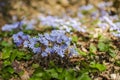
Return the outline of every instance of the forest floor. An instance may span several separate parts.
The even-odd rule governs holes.
[[[0,25],[1,29],[0,34],[0,80],[120,80],[120,30],[120,19],[111,5],[113,3],[109,2],[96,1],[91,0],[87,3],[84,2],[86,1],[73,0],[67,1],[69,0],[63,0],[59,1],[55,0],[39,0],[41,1],[33,0],[24,2],[24,1],[15,0],[10,4],[11,8],[8,12],[7,16],[4,16],[4,14],[0,14]],[[23,44],[26,40],[22,39],[22,37],[22,36],[18,36],[18,41],[22,40],[22,43],[18,46],[15,45],[16,43],[13,36],[21,31],[25,34],[23,36],[27,35],[31,38],[35,37],[39,37],[38,34],[43,34],[47,33],[51,34],[52,30],[65,30],[66,32],[66,36],[70,37],[71,41],[68,50],[70,47],[74,47],[77,54],[73,55],[74,56],[69,57],[69,50],[66,51],[66,56],[62,57],[59,55],[55,53],[44,57],[41,56],[41,53],[37,54],[33,54],[34,50],[33,52],[31,48],[24,48],[25,45]],[[16,22],[19,22],[17,27],[13,28],[13,30],[6,29],[4,25],[8,23],[10,27],[6,27],[9,28],[12,26],[14,27]],[[23,21],[23,25],[21,26],[24,28],[18,28],[21,24],[19,23]],[[35,44],[35,46],[37,45],[37,47],[43,45],[42,42],[41,44]],[[26,27],[31,28],[31,26],[35,28],[27,30]],[[59,44],[63,44],[66,42],[63,42]],[[50,46],[52,45],[49,41]],[[45,47],[43,46],[43,51]],[[47,75],[48,77],[45,76]]]

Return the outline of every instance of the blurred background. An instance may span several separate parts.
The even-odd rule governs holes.
[[[30,19],[34,17],[37,17],[39,15],[46,15],[61,16],[68,15],[74,17],[77,15],[77,11],[78,11],[80,6],[85,5],[91,4],[95,6],[99,3],[103,1],[105,2],[110,1],[113,3],[111,7],[106,9],[107,10],[113,13],[114,14],[119,14],[120,12],[120,0],[0,0],[0,27],[4,25],[6,23],[11,23],[13,20],[17,20],[18,21],[23,19],[23,17],[28,17],[26,18]]]

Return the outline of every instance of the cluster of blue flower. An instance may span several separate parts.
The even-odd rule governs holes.
[[[86,26],[84,26],[81,20],[83,20],[84,23],[84,19],[86,16],[87,15],[82,12],[87,11],[88,11],[90,15],[90,17],[94,20],[98,20],[98,23],[95,25],[97,26],[101,28],[102,28],[103,31],[107,29],[109,29],[112,33],[115,36],[120,37],[120,29],[119,24],[120,22],[115,22],[118,21],[118,16],[116,15],[112,16],[114,15],[110,15],[109,16],[110,12],[106,11],[106,8],[112,6],[112,2],[102,2],[95,5],[100,9],[95,9],[94,5],[90,4],[81,6],[78,10],[77,15],[79,15],[75,18],[69,17],[71,16],[66,16],[66,15],[62,17],[54,16],[46,16],[42,15],[42,16],[37,15],[39,16],[35,19],[32,19],[29,21],[25,19],[20,22],[18,22],[11,24],[7,24],[2,27],[2,31],[11,31],[15,29],[30,29],[34,29],[35,28],[35,24],[39,23],[40,20],[40,27],[42,24],[45,28],[45,26],[56,28],[60,30],[65,30],[67,32],[72,32],[70,31],[75,30],[81,32],[85,32],[89,31]],[[22,25],[26,25],[26,27],[24,28],[22,26]]]
[[[31,36],[27,35],[26,35],[21,31],[19,32],[18,33],[13,35],[12,37],[14,41],[14,42],[17,46],[21,46],[19,45],[23,44],[24,40],[26,40]]]
[[[50,26],[54,28],[57,28],[61,30],[67,30],[65,31],[70,32],[72,29],[80,32],[86,32],[86,27],[81,25],[81,21],[80,23],[79,19],[75,18],[73,18],[66,16],[64,18],[60,18],[55,16],[50,16],[44,17],[46,16],[40,16],[40,18],[39,18],[41,23],[40,24],[44,26]]]
[[[6,24],[2,27],[2,31],[10,31],[18,29],[22,29],[20,30],[24,29],[29,30],[34,29],[34,25],[36,24],[36,21],[33,19],[29,21],[27,20],[23,20],[19,22],[17,22],[10,24]],[[25,28],[22,26],[25,25]]]
[[[22,23],[20,22],[15,22],[17,23],[10,24],[6,24],[2,27],[2,31],[11,31],[15,29],[21,29],[22,25]]]
[[[22,32],[18,32],[18,33],[13,35],[14,44],[15,42],[17,46],[23,45],[25,48],[29,48],[35,53],[41,53],[42,56],[45,57],[43,56],[48,56],[50,54],[56,53],[62,57],[66,56],[65,55],[65,52],[69,52],[70,56],[74,55],[72,54],[77,54],[77,50],[75,53],[75,49],[73,50],[72,48],[68,48],[70,47],[71,39],[72,38],[70,38],[65,35],[65,31],[61,30],[53,30],[50,34],[46,33],[44,35],[40,34],[39,33],[37,37],[31,37],[28,35],[26,35]]]
[[[106,16],[102,16],[99,21],[98,26],[104,30],[108,28],[109,26],[109,29],[112,33],[114,36],[119,37],[120,37],[120,25],[119,27],[120,23],[120,22],[116,22],[114,23],[112,19],[109,19],[113,17]]]
[[[120,37],[120,25],[119,27],[120,22],[115,22],[119,20],[118,15],[110,15],[110,12],[106,11],[107,6],[108,7],[111,7],[112,6],[112,2],[100,2],[102,3],[98,3],[97,7],[99,8],[99,12],[98,10],[94,10],[91,14],[91,17],[96,20],[98,20],[97,26],[101,28],[102,28],[103,31],[107,29],[109,29],[114,36],[119,37]],[[93,6],[89,4],[90,5],[80,7],[80,11],[83,10],[88,11],[93,9],[94,7]]]
[[[11,31],[17,29],[34,29],[34,27],[38,20],[40,20],[40,25],[46,26],[50,26],[54,28],[58,28],[60,30],[53,30],[50,34],[46,33],[42,34],[38,34],[38,36],[36,37],[32,37],[28,35],[26,35],[21,31],[16,34],[13,35],[13,39],[15,44],[18,46],[23,46],[23,47],[31,49],[34,53],[41,53],[42,56],[46,56],[50,54],[56,53],[60,55],[61,57],[65,57],[64,56],[66,52],[70,55],[74,55],[78,54],[76,50],[75,51],[75,46],[73,47],[71,47],[70,42],[71,44],[71,39],[65,35],[67,31],[68,32],[71,32],[72,30],[76,30],[80,32],[87,32],[86,27],[83,26],[82,22],[80,22],[80,19],[86,16],[81,12],[84,11],[93,11],[89,13],[93,20],[98,20],[98,23],[96,25],[104,30],[109,27],[110,31],[117,31],[117,33],[112,32],[114,33],[112,34],[120,38],[120,22],[116,22],[116,23],[113,21],[118,19],[116,15],[115,16],[111,16],[110,17],[109,12],[106,11],[105,8],[110,6],[113,4],[109,2],[106,2],[98,4],[98,8],[100,8],[100,12],[99,10],[94,10],[95,7],[94,6],[90,4],[85,6],[81,6],[78,11],[78,18],[73,18],[66,16],[65,16],[62,18],[54,16],[46,16],[48,17],[43,16],[39,16],[36,20],[32,19],[31,21],[23,20],[21,22],[17,22],[12,24],[7,24],[2,27],[2,31]],[[26,25],[26,28],[23,28],[23,25]]]

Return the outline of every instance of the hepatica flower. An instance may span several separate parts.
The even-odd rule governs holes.
[[[81,5],[80,10],[84,10],[87,11],[93,9],[93,5],[89,4],[87,5],[82,6]]]
[[[2,31],[10,31],[18,29],[22,30],[23,29],[29,30],[34,29],[35,23],[36,25],[36,20],[33,19],[29,21],[27,20],[23,20],[19,22],[17,22],[10,24],[6,24],[3,26],[2,27]],[[27,26],[24,28],[23,25]]]
[[[61,23],[61,19],[60,21],[57,17],[53,16],[55,17],[51,16],[43,17],[45,16],[40,16],[40,20],[42,25],[47,26],[51,26],[55,28],[61,25],[58,23]]]
[[[100,8],[103,8],[104,10],[104,8],[112,6],[113,3],[111,2],[101,2],[100,4],[99,2],[97,6]]]
[[[99,23],[97,25],[101,28],[103,29],[101,30],[105,30],[110,26],[106,23]]]
[[[90,14],[92,18],[93,19],[97,19],[98,15],[99,15],[99,11],[97,10],[95,11],[94,11]]]
[[[72,47],[71,49],[70,47],[70,54],[68,55],[73,56],[78,56],[78,52],[77,52],[76,48]]]
[[[77,12],[77,16],[81,19],[85,17],[81,12]]]
[[[38,22],[34,19],[30,19],[32,20],[27,21],[29,20],[25,20],[21,21],[23,22],[23,25],[25,25],[25,29],[27,30],[31,30],[35,28],[35,24]]]
[[[20,29],[22,25],[22,22],[15,22],[17,23],[10,24],[6,24],[2,27],[2,31],[12,31],[14,29]]]
[[[44,17],[46,16],[40,16],[39,20],[40,18],[40,24],[44,26],[49,26],[55,28],[57,28],[61,30],[65,30],[65,31],[69,32],[73,29],[80,32],[85,32],[85,28],[82,26],[81,28],[81,24],[79,20],[79,19],[68,17],[67,16],[62,18],[61,18],[54,16],[50,16]]]
[[[18,33],[13,35],[13,40],[16,45],[19,46],[23,45],[23,47],[31,49],[33,53],[38,53],[42,55],[43,57],[48,55],[56,53],[57,54],[62,57],[66,56],[64,55],[66,54],[64,53],[69,51],[69,47],[71,42],[71,37],[70,39],[67,35],[66,37],[66,32],[62,30],[53,30],[52,32],[48,34],[49,33],[42,34],[38,34],[38,36],[36,37],[31,37],[27,35],[26,35],[22,32],[18,32]]]
[[[18,33],[13,35],[12,37],[14,42],[16,45],[17,46],[19,46],[23,44],[23,42],[29,38],[29,36],[24,34],[23,32],[18,32]]]
[[[117,37],[120,37],[120,22],[115,22],[117,23],[113,23],[117,26],[116,27],[111,29],[113,30],[112,34]]]
[[[108,12],[101,8],[99,10],[100,16],[108,16]]]
[[[111,20],[112,16],[104,16],[100,17],[100,23],[98,23],[98,26],[102,28],[102,29],[106,29],[107,27],[108,25],[109,27],[110,32],[111,31],[114,36],[119,37],[120,37],[120,22],[113,22],[113,20],[112,18]],[[114,17],[114,16],[113,15],[113,17]]]

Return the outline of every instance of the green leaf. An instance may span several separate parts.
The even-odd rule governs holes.
[[[98,36],[99,42],[108,41],[110,39],[108,38],[107,38],[101,34],[99,32]]]
[[[42,80],[40,79],[43,75],[44,77],[44,71],[41,72],[40,68],[36,68],[31,78],[29,79],[32,80]]]
[[[12,51],[10,58],[11,61],[14,61],[15,57],[17,60],[20,60],[24,58],[25,54],[24,52],[20,51],[19,51],[16,49]],[[28,55],[27,54],[27,56],[28,56]]]
[[[89,11],[84,10],[83,9],[82,14],[86,15],[90,13]]]
[[[63,72],[63,68],[56,68],[57,72],[62,73]]]
[[[12,62],[13,61],[14,61],[17,56],[18,55],[14,52],[15,53],[12,53],[10,58]]]
[[[40,72],[38,73],[36,73],[35,76],[38,77],[42,77],[44,73],[43,71],[42,73]]]
[[[7,67],[6,69],[9,73],[13,74],[14,73],[14,69],[11,67]]]
[[[55,69],[50,69],[45,71],[50,74],[52,78],[58,78],[58,74]]]
[[[76,49],[80,55],[86,56],[87,55],[86,52],[84,52],[80,50],[77,48]]]
[[[16,51],[14,54],[18,55],[16,56],[18,60],[24,59],[23,58],[25,55],[25,53],[20,51]]]
[[[102,64],[92,62],[90,65],[91,68],[95,68],[99,70],[99,71],[103,71],[106,70],[106,66]]]
[[[5,60],[3,63],[4,68],[5,67],[12,64],[11,63],[9,60]]]
[[[78,37],[77,36],[73,36],[72,39],[73,42],[77,43],[78,41]]]
[[[98,49],[101,51],[105,51],[105,52],[109,50],[109,44],[105,44],[104,42],[99,42],[98,45]]]
[[[98,19],[96,20],[95,20],[90,24],[95,25],[100,22],[99,21]]]
[[[39,64],[35,63],[37,64],[33,63],[32,66],[34,68],[38,68],[39,66]]]
[[[109,49],[109,55],[114,58],[116,57],[115,51],[113,49]]]
[[[37,42],[34,46],[37,48],[40,46],[39,42],[38,44]]]
[[[2,50],[3,54],[2,52],[2,59],[6,59],[10,57],[11,53],[11,49],[7,48],[6,48]]]
[[[69,70],[67,71],[66,69],[64,74],[65,76],[64,75],[65,80],[73,80],[74,79],[74,75],[71,75],[72,72],[73,74],[73,69],[71,73],[71,70]]]
[[[85,73],[83,74],[79,77],[78,78],[77,80],[91,80],[89,76],[87,76],[89,75]]]
[[[120,61],[115,61],[115,64],[118,66],[120,66]]]
[[[95,53],[97,50],[97,48],[93,45],[95,44],[90,44],[90,47],[89,48],[91,53]]]
[[[17,51],[17,57],[22,57],[26,54],[24,52]]]
[[[12,45],[6,41],[2,41],[1,45],[5,47],[8,47]]]
[[[58,73],[57,72],[53,72],[52,74],[51,72],[51,77],[54,78],[58,78]]]
[[[26,60],[30,60],[32,57],[32,55],[30,54],[28,54],[23,57],[22,58]],[[25,53],[24,52],[24,54],[25,54]]]

